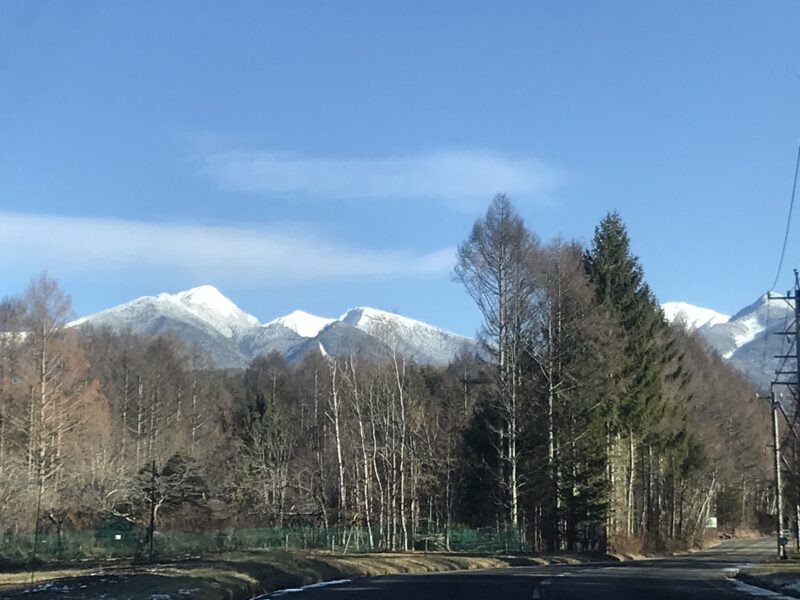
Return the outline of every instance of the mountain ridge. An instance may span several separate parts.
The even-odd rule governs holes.
[[[694,330],[712,326],[719,323],[727,322],[731,319],[731,315],[726,315],[710,309],[679,301],[664,302],[660,305],[668,321],[672,323],[681,322],[689,329]]]
[[[785,340],[774,334],[784,329],[793,320],[793,311],[784,301],[771,296],[771,292],[760,296],[755,301],[729,317],[713,310],[684,303],[664,303],[661,308],[669,322],[695,332],[704,340],[708,347],[746,376],[752,383],[761,388],[766,388],[774,377],[774,373],[780,362],[773,356],[785,353]],[[704,321],[702,317],[715,314],[717,318]],[[676,310],[676,305],[681,305],[682,310]]]
[[[196,344],[206,349],[216,366],[228,368],[243,368],[255,357],[276,351],[291,361],[298,361],[310,351],[333,357],[354,354],[376,359],[398,352],[421,363],[444,365],[463,349],[475,347],[475,340],[415,319],[369,307],[357,307],[347,310],[338,318],[321,317],[301,310],[296,310],[265,323],[240,308],[213,286],[203,285],[172,294],[164,293],[153,296],[142,296],[125,303],[87,315],[71,322],[69,326],[78,327],[88,325],[106,327],[119,331],[125,330],[142,335],[156,335],[170,330],[189,344]]]

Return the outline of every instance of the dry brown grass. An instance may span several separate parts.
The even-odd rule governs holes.
[[[297,587],[324,580],[405,573],[449,571],[453,570],[501,568],[521,564],[542,564],[548,562],[541,558],[435,553],[383,553],[356,555],[336,555],[320,552],[273,552],[234,553],[212,557],[162,563],[146,566],[120,563],[96,565],[92,568],[50,569],[37,573],[36,582],[56,581],[60,584],[79,586],[85,599],[111,595],[123,585],[127,598],[147,598],[155,592],[163,594],[175,593],[187,598],[210,600],[223,597],[234,598],[249,598],[256,594],[291,587]],[[12,594],[24,592],[30,580],[29,572],[0,573],[0,588]],[[58,596],[44,589],[31,596],[38,599]],[[561,560],[574,560],[571,556]]]
[[[45,568],[40,571],[37,571],[34,576],[34,582],[38,582],[86,575],[92,572],[92,569],[70,568]],[[11,585],[28,584],[31,580],[31,573],[23,571],[17,571],[13,572],[0,572],[0,590]]]

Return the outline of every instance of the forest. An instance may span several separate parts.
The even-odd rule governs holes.
[[[310,527],[341,532],[343,546],[355,530],[368,549],[414,550],[423,536],[438,548],[449,548],[450,533],[464,527],[508,528],[532,551],[605,551],[624,548],[656,550],[689,546],[703,535],[708,517],[716,516],[723,531],[769,527],[774,501],[770,472],[768,408],[755,400],[755,390],[696,337],[666,323],[619,214],[609,213],[598,225],[588,246],[559,239],[542,241],[525,224],[507,197],[498,195],[458,248],[453,278],[475,302],[484,319],[479,331],[480,351],[455,356],[447,368],[419,364],[393,351],[385,361],[364,360],[356,351],[337,359],[311,353],[293,365],[276,354],[256,358],[245,370],[216,370],[199,347],[189,347],[174,336],[141,337],[122,331],[66,326],[74,316],[68,294],[47,273],[34,278],[24,292],[0,302],[0,533],[20,535],[93,529],[111,521],[128,523],[146,538],[151,520],[158,531],[209,531],[232,527]]]

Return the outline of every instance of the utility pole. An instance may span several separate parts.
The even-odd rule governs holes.
[[[794,289],[783,296],[773,296],[768,292],[767,301],[776,300],[783,300],[789,305],[794,314],[794,323],[786,330],[775,333],[786,337],[791,347],[785,354],[778,355],[774,357],[782,360],[781,366],[776,370],[776,379],[772,382],[773,430],[773,436],[776,449],[776,461],[780,461],[779,446],[779,438],[777,432],[777,409],[781,410],[786,420],[792,439],[792,451],[793,463],[791,471],[797,469],[798,444],[799,440],[793,425],[797,423],[800,412],[800,277],[796,268],[794,274]],[[794,474],[792,495],[795,525],[794,529],[796,548],[800,552],[800,486]],[[793,417],[791,421],[779,400],[775,399],[774,388],[777,385],[787,386],[792,396],[793,406]],[[783,369],[787,361],[793,361],[795,366],[793,371]],[[776,483],[780,477],[780,462],[776,462]],[[785,558],[785,552],[781,554],[779,549],[780,558]],[[782,515],[782,507],[778,507],[778,513]],[[779,539],[781,534],[779,530]]]
[[[776,397],[772,386],[769,395],[755,394],[758,399],[766,400],[770,402],[773,440],[772,446],[773,450],[774,481],[775,493],[775,505],[776,511],[775,516],[777,553],[779,559],[785,559],[785,550],[782,538],[783,526],[783,491],[781,471],[780,433],[779,429],[778,414],[780,407],[780,402]]]
[[[798,276],[798,270],[794,268],[794,276],[795,280],[793,305],[794,305],[794,356],[796,368],[793,391],[794,409],[793,421],[795,425],[800,415],[800,280]],[[793,471],[794,495],[795,545],[796,551],[800,552],[800,482],[798,482],[796,473],[798,466],[797,460],[798,450],[798,440],[793,427],[789,427],[793,435]]]
[[[773,391],[771,394],[772,430],[773,434],[774,466],[775,489],[776,497],[777,550],[779,559],[785,558],[785,548],[782,542],[783,532],[783,501],[780,457],[780,440],[778,418],[778,406],[779,400],[777,400]]]

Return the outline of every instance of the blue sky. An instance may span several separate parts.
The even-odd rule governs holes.
[[[613,208],[621,212],[651,284],[661,300],[682,300],[732,313],[752,301],[772,282],[780,248],[800,127],[800,3],[794,2],[248,2],[28,2],[0,2],[0,295],[20,292],[31,276],[46,268],[72,295],[76,313],[83,314],[144,295],[210,283],[264,321],[298,308],[333,317],[358,304],[393,310],[467,334],[475,333],[480,320],[467,295],[450,279],[454,250],[496,191],[507,191],[530,227],[544,240],[556,235],[587,242],[602,215]],[[790,268],[800,262],[800,232],[793,228],[780,288],[788,287]]]

